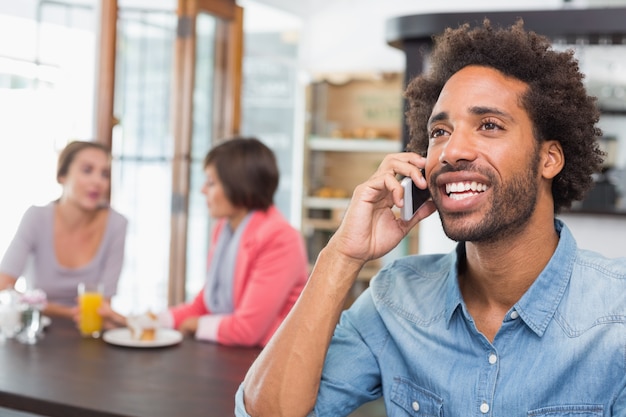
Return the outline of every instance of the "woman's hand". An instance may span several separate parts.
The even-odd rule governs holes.
[[[10,289],[14,289],[15,284],[17,279],[9,275],[2,273],[0,273],[0,290]]]
[[[110,329],[120,327],[127,327],[127,321],[126,317],[116,312],[112,309],[109,300],[104,300],[98,309],[98,314],[100,314],[103,319],[103,325],[105,329]]]
[[[402,176],[409,176],[421,189],[427,185],[426,180],[422,175],[420,170],[425,164],[425,158],[417,154],[409,152],[404,152],[387,155],[375,173],[365,182],[355,188],[351,202],[340,226],[329,242],[328,246],[348,257],[362,263],[381,257],[395,247],[408,232],[421,220],[434,212],[436,208],[432,202],[427,202],[422,206],[411,220],[405,221],[399,218],[393,210],[394,205],[400,208],[403,204],[404,191],[397,177]]]
[[[68,307],[63,305],[52,303],[47,303],[42,312],[44,315],[57,318],[72,319],[75,313],[75,307]]]
[[[193,336],[194,336],[196,332],[198,327],[199,317],[190,317],[186,319],[180,324],[178,330],[181,332],[186,335]]]

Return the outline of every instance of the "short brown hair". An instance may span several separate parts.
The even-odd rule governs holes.
[[[86,141],[72,141],[66,145],[66,146],[61,152],[58,158],[57,171],[57,181],[68,174],[69,168],[78,153],[85,149],[97,149],[103,151],[110,159],[111,155],[110,148],[100,142]]]
[[[236,137],[222,142],[209,151],[204,160],[204,168],[211,166],[215,167],[218,176],[222,184],[227,198],[234,206],[246,208],[250,210],[258,209],[266,211],[273,203],[273,197],[279,182],[279,173],[274,152],[255,137]]]
[[[425,155],[429,144],[429,137],[426,129],[427,121],[445,83],[459,70],[471,64],[495,69],[528,85],[527,93],[521,99],[521,103],[532,121],[535,140],[539,143],[548,140],[556,140],[561,144],[565,157],[565,165],[552,184],[555,213],[570,206],[573,201],[582,199],[593,183],[592,173],[600,171],[604,155],[596,139],[603,134],[596,126],[600,115],[595,103],[595,98],[588,95],[582,82],[583,77],[573,51],[560,52],[553,49],[549,39],[524,29],[522,19],[509,28],[494,28],[486,18],[481,27],[471,28],[467,23],[456,29],[449,29],[435,38],[430,71],[413,79],[409,84],[405,92],[409,106],[407,117],[411,140],[406,149]]]

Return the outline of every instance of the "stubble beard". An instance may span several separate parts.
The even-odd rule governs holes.
[[[501,184],[494,182],[494,177],[490,175],[492,194],[488,211],[479,222],[472,223],[463,220],[469,215],[465,213],[447,213],[441,214],[441,222],[445,233],[451,240],[473,242],[490,243],[495,242],[503,238],[511,236],[523,229],[528,222],[536,207],[538,194],[538,185],[536,181],[536,176],[539,163],[538,155],[536,151],[532,158],[530,169],[518,175],[514,175],[510,182]]]

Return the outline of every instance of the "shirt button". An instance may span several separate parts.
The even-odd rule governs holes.
[[[519,317],[519,313],[518,312],[514,310],[515,311],[512,311],[510,315],[511,319],[517,319]]]
[[[488,404],[486,403],[482,403],[480,407],[480,412],[484,414],[488,413],[490,408]]]
[[[494,365],[497,361],[497,356],[494,354],[490,354],[488,359],[490,364]]]
[[[418,402],[417,401],[413,401],[412,406],[413,410],[417,412],[418,410],[419,412],[420,407]]]

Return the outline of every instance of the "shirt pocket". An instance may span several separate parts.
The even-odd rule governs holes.
[[[443,416],[442,405],[443,407],[443,401],[440,397],[429,391],[416,385],[408,379],[395,377],[389,404],[390,410],[387,410],[389,417],[404,417],[408,416],[417,417],[439,417]]]
[[[600,404],[585,404],[581,405],[565,405],[545,407],[529,411],[526,415],[529,417],[599,417],[603,416],[603,406]]]

